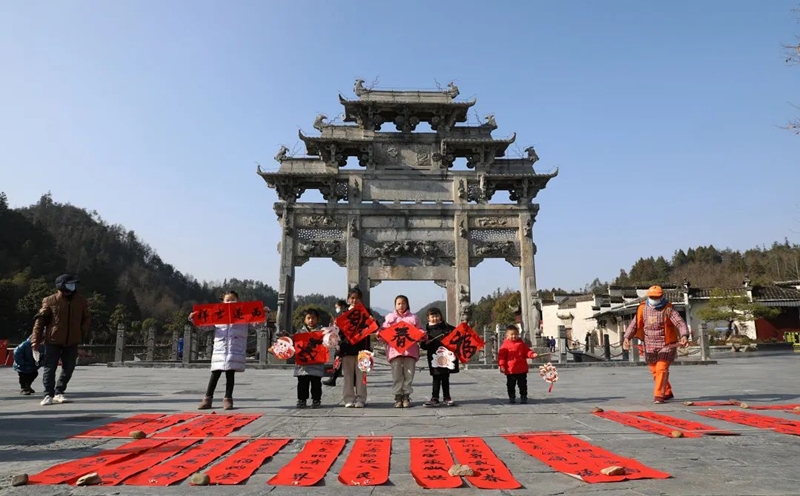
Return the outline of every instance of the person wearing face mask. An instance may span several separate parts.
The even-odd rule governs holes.
[[[219,380],[224,371],[226,380],[225,392],[222,404],[224,410],[230,410],[234,408],[232,395],[235,383],[235,372],[245,372],[246,360],[246,348],[249,328],[249,324],[227,324],[206,327],[205,329],[214,331],[214,338],[211,362],[211,374],[205,395],[197,409],[206,410],[212,408],[214,394]],[[227,291],[222,298],[223,303],[229,304],[238,302],[240,296],[234,291]],[[193,322],[196,312],[192,312],[188,319]]]
[[[41,402],[41,406],[68,402],[64,394],[73,373],[78,358],[78,346],[83,335],[89,331],[90,319],[87,299],[77,292],[78,278],[70,274],[64,274],[57,277],[55,283],[57,292],[43,299],[42,307],[35,317],[33,330],[30,340],[34,356],[44,355],[43,378],[44,398]],[[54,377],[60,360],[62,368],[57,383]]]
[[[624,349],[630,349],[630,340],[634,337],[644,341],[645,358],[648,364],[654,380],[654,403],[659,404],[674,398],[672,388],[669,379],[669,366],[676,358],[678,346],[683,347],[688,346],[688,329],[684,320],[667,300],[661,286],[651,286],[647,291],[646,300],[639,305],[636,317],[629,325],[625,333],[623,345]]]

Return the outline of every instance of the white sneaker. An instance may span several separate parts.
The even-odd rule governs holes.
[[[57,394],[53,397],[52,401],[55,403],[67,403],[69,402],[67,398],[62,394]]]
[[[345,408],[352,408],[354,407],[354,403],[350,402],[346,403],[344,405]]]
[[[364,408],[365,406],[364,402],[358,401],[355,403],[355,408]]]
[[[47,395],[46,395],[42,401],[40,403],[41,406],[45,406],[52,405],[53,403],[53,399],[51,396]]]

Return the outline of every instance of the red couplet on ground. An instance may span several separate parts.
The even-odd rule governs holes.
[[[311,486],[316,484],[323,478],[345,446],[347,438],[314,438],[306,443],[301,452],[297,455],[272,478],[267,483],[271,485],[302,486]]]
[[[211,468],[206,473],[210,478],[210,483],[220,485],[235,485],[244,482],[257,470],[262,466],[265,461],[273,456],[291,440],[283,438],[281,439],[257,439],[248,443],[242,448]]]
[[[167,415],[147,422],[136,427],[135,430],[141,430],[145,435],[150,435],[158,431],[175,425],[184,422],[191,420],[199,416],[201,414],[193,413],[182,413],[180,414]]]
[[[461,477],[454,477],[449,475],[448,471],[454,462],[444,439],[420,438],[411,438],[410,443],[410,468],[411,474],[417,484],[426,489],[451,489],[461,487],[463,483]]]
[[[693,401],[691,405],[686,406],[705,407],[728,406],[737,406],[741,403],[735,400],[734,400],[729,400],[725,401]]]
[[[124,461],[105,465],[87,472],[86,473],[96,472],[101,479],[104,486],[117,486],[127,479],[149,469],[157,464],[174,456],[199,441],[195,439],[185,439],[159,440],[151,439],[147,441],[164,443],[140,453],[136,456]]]
[[[468,482],[480,489],[516,489],[523,486],[516,480],[506,466],[481,438],[471,437],[469,438],[451,438],[447,440],[456,460],[461,464],[470,466],[474,470],[474,475],[465,477]]]
[[[374,486],[386,483],[389,477],[391,446],[391,437],[358,437],[355,442],[339,474],[339,481],[348,486]]]
[[[665,425],[653,422],[650,420],[629,414],[615,411],[605,411],[593,413],[597,416],[644,431],[668,437],[672,437],[672,432],[676,429]],[[697,433],[687,431],[683,432],[684,436],[694,438],[702,436]]]
[[[797,409],[795,408],[800,408],[800,405],[795,404],[785,405],[756,405],[748,404],[747,409],[754,410],[784,410],[791,411]]]
[[[96,469],[105,465],[121,461],[132,457],[142,452],[160,445],[166,441],[146,439],[132,442],[111,450],[107,450],[79,459],[57,465],[37,474],[29,476],[29,484],[60,484],[73,482],[84,475],[96,471]]]
[[[153,437],[158,438],[201,437],[223,437],[248,424],[261,417],[261,414],[243,414],[225,415],[207,414],[181,425],[175,426],[168,430],[154,435]]]
[[[736,410],[711,410],[709,411],[698,411],[693,413],[703,416],[763,429],[770,429],[780,433],[800,436],[800,421],[789,420]]]
[[[114,437],[127,437],[130,431],[136,429],[140,426],[150,421],[164,417],[164,414],[154,414],[146,413],[132,416],[128,418],[113,422],[77,435],[72,437],[80,438],[85,437],[95,438]]]
[[[507,435],[503,437],[517,446],[522,450],[558,471],[577,478],[589,483],[603,483],[637,479],[663,479],[671,477],[668,473],[658,471],[644,465],[633,459],[622,457],[570,435],[557,432],[523,435]],[[625,468],[625,474],[612,476],[602,474],[601,470],[613,466],[621,466]]]
[[[703,435],[730,435],[732,436],[739,435],[739,433],[717,429],[717,428],[705,424],[648,411],[642,411],[640,412],[627,412],[628,414],[662,423],[671,427],[682,430],[686,434],[692,432]]]
[[[245,442],[246,438],[228,438],[226,439],[212,439],[203,442],[184,453],[159,464],[138,475],[124,481],[124,485],[151,486],[167,486],[178,483],[217,459],[222,454],[230,450],[240,443]]]

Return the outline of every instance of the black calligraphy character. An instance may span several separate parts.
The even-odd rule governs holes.
[[[456,333],[450,341],[456,348],[455,355],[466,360],[470,359],[477,351],[477,346],[472,343],[472,337],[466,330]]]
[[[221,307],[214,312],[214,316],[216,320],[223,319],[225,316],[225,308]]]
[[[237,308],[232,309],[233,313],[232,319],[241,320],[245,317],[244,316],[241,307],[237,307]]]
[[[315,338],[310,338],[304,347],[298,350],[297,354],[297,358],[299,362],[304,363],[310,362],[316,360],[319,350],[316,348],[323,345],[323,340]]]
[[[236,475],[230,472],[227,472],[217,477],[218,480],[228,480],[236,478]]]
[[[257,318],[262,316],[262,312],[260,308],[256,307],[254,307],[251,312],[251,317]]]
[[[355,479],[366,479],[368,480],[373,478],[371,473],[369,472],[361,472],[355,476]]]
[[[445,476],[441,475],[429,475],[425,477],[427,480],[436,481],[442,481],[446,480]]]
[[[505,482],[505,480],[498,477],[492,474],[487,474],[482,475],[481,479],[491,482]]]
[[[306,480],[309,479],[309,474],[305,472],[300,472],[302,473],[296,473],[292,475],[293,481],[296,484]]]
[[[391,339],[395,344],[398,349],[404,348],[406,344],[406,341],[410,339],[409,332],[409,327],[396,327],[395,330],[395,335]]]

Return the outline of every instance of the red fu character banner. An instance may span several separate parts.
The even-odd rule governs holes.
[[[466,363],[481,349],[485,346],[485,343],[469,325],[464,322],[462,322],[442,340],[442,344],[448,349],[453,352],[461,363]]]
[[[293,340],[295,348],[295,364],[300,365],[325,364],[329,357],[329,352],[328,347],[324,345],[322,332],[316,331],[312,332],[298,333],[293,335]]]
[[[194,305],[193,308],[194,315],[193,320],[194,325],[199,327],[217,325],[260,323],[265,322],[266,318],[266,313],[264,305],[262,301],[249,301],[247,302],[225,303]]]
[[[408,323],[402,321],[382,330],[378,333],[379,337],[396,349],[401,354],[408,350],[412,346],[419,341],[425,336],[425,332]]]
[[[363,305],[358,304],[335,319],[335,323],[350,343],[354,345],[360,341],[367,337],[378,329],[378,325]]]

